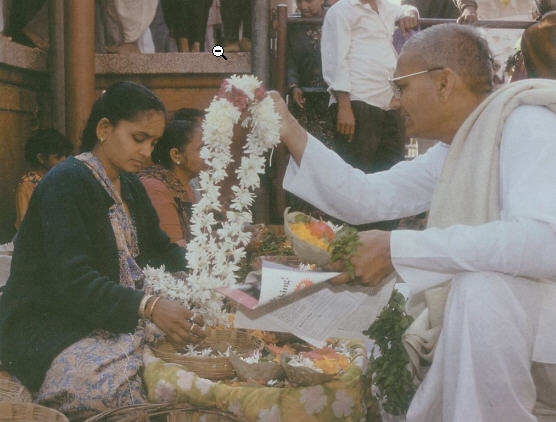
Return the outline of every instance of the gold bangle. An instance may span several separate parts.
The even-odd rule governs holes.
[[[145,318],[145,312],[146,306],[150,298],[154,297],[153,296],[149,294],[145,294],[142,298],[140,304],[139,303],[138,313],[141,318]]]
[[[152,314],[158,302],[161,298],[162,297],[156,297],[152,302],[150,306],[146,311],[146,317],[150,320],[152,321]]]

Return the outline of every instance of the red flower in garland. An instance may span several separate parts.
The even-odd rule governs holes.
[[[222,84],[220,89],[217,95],[217,97],[225,99],[236,107],[242,112],[246,109],[249,100],[247,94],[242,90],[232,85],[231,91],[229,88],[230,83],[226,79]]]

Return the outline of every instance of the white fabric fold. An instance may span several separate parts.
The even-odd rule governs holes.
[[[517,82],[497,91],[480,104],[466,120],[456,134],[447,156],[433,195],[429,217],[428,227],[445,228],[459,224],[477,226],[501,219],[500,200],[500,142],[507,117],[518,107],[524,105],[545,106],[556,114],[556,81],[537,79]],[[442,314],[449,290],[449,283],[441,287],[435,287],[413,295],[408,304],[408,311],[417,318],[404,335],[403,342],[410,356],[411,365],[417,378],[423,379],[425,372],[421,366],[422,361],[431,362],[442,323]],[[556,280],[538,279],[545,290],[543,298],[533,354],[533,361],[556,364],[556,340],[552,330],[556,325]]]

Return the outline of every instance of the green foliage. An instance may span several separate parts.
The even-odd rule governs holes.
[[[260,256],[293,256],[294,254],[293,250],[289,244],[285,235],[277,235],[270,231],[269,230],[265,237],[256,251],[248,251],[245,257],[240,263],[240,268],[237,273],[237,278],[240,282],[244,281],[248,273],[252,271],[252,264],[255,259]]]
[[[395,290],[388,304],[370,327],[363,333],[374,341],[380,352],[380,356],[376,357],[372,354],[366,376],[368,381],[375,386],[377,391],[373,398],[382,405],[384,411],[392,415],[400,415],[405,414],[416,390],[412,375],[408,369],[409,359],[406,351],[402,343],[402,335],[412,322],[413,318],[405,313],[405,297]]]
[[[339,260],[343,262],[344,266],[350,275],[352,279],[355,278],[354,267],[350,260],[356,251],[361,242],[359,242],[358,233],[356,229],[348,226],[345,226],[336,233],[334,240],[330,242],[329,249],[331,252],[331,261],[334,262]]]

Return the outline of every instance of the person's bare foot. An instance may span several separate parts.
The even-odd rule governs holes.
[[[190,50],[190,52],[200,52],[200,42],[194,42]]]
[[[190,51],[189,46],[189,42],[187,38],[179,38],[178,41],[178,50],[181,52],[188,52]]]
[[[252,44],[249,38],[243,38],[239,41],[239,45],[240,51],[245,52],[250,52],[252,48]]]
[[[225,44],[224,48],[226,53],[236,53],[240,51],[239,43],[237,42],[231,42],[233,43],[229,43]]]
[[[114,46],[106,46],[105,48],[108,53],[115,54],[129,55],[132,54],[140,54],[140,50],[139,49],[135,43],[123,43],[125,44]]]

